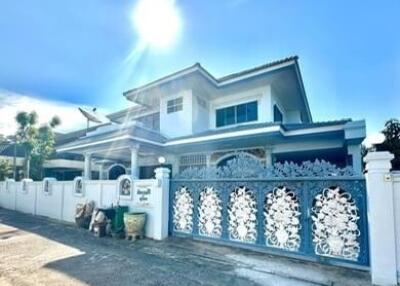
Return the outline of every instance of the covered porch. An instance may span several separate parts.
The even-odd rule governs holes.
[[[122,128],[117,125],[103,127],[73,142],[58,147],[56,152],[65,152],[79,154],[84,157],[82,177],[86,179],[113,180],[117,179],[120,175],[127,174],[131,175],[134,179],[154,177],[153,169],[159,166],[158,159],[161,156],[165,156],[162,143],[164,139],[159,133],[148,130],[134,124]]]

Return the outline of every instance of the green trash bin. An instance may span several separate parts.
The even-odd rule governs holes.
[[[114,208],[115,211],[115,215],[112,221],[112,230],[111,228],[112,235],[113,237],[122,238],[123,238],[124,234],[124,213],[126,213],[129,211],[129,207],[127,206],[118,206]]]

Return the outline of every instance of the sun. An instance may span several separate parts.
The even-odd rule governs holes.
[[[140,39],[144,44],[157,49],[166,49],[172,46],[179,35],[181,28],[181,18],[173,0],[139,0],[133,12],[133,22]]]

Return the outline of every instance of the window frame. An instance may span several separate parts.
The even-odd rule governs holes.
[[[215,128],[221,128],[234,125],[246,124],[250,122],[254,122],[258,121],[258,100],[250,100],[252,101],[244,102],[239,104],[227,106],[215,109]],[[244,108],[244,120],[242,116],[240,122],[238,119],[238,108]],[[255,106],[255,115],[249,116],[250,113],[249,108],[250,104]],[[227,113],[231,112],[232,107],[234,111],[233,122],[227,122],[231,121],[231,117],[227,117]],[[223,117],[221,123],[221,116]],[[223,112],[223,114],[220,113]]]
[[[183,97],[176,97],[178,98],[174,98],[169,100],[167,100],[166,108],[167,106],[167,114],[169,114],[181,111],[183,110]]]

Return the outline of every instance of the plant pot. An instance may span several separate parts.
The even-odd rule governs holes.
[[[146,217],[146,213],[124,213],[124,221],[126,238],[129,239],[135,240],[137,237],[142,238],[144,237],[145,227]]]

